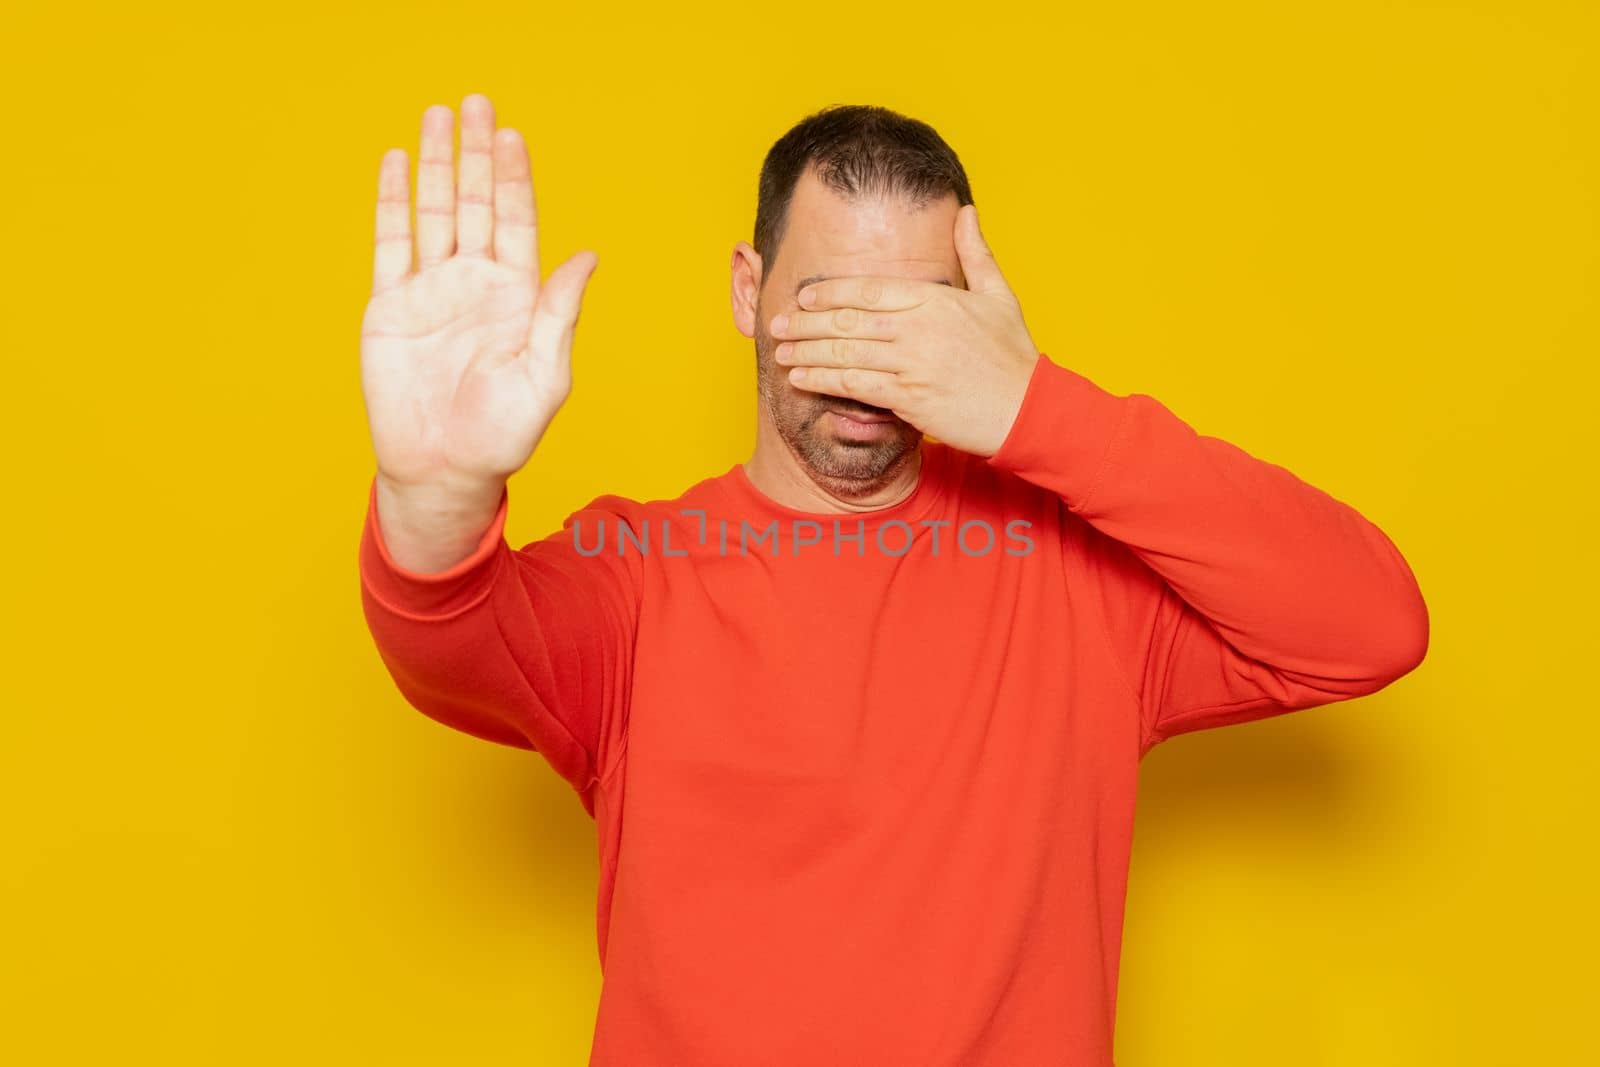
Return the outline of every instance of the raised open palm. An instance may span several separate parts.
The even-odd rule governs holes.
[[[578,252],[540,284],[535,200],[526,145],[515,129],[496,129],[494,107],[486,97],[474,94],[462,101],[459,174],[453,160],[454,119],[450,109],[438,105],[424,111],[418,165],[414,268],[408,156],[399,148],[385,153],[380,170],[373,289],[361,327],[361,380],[380,477],[395,486],[441,489],[496,486],[525,464],[571,388],[570,350],[583,294],[598,259],[592,251]]]

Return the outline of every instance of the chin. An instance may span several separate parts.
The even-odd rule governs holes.
[[[916,449],[920,437],[901,420],[893,424],[897,432],[881,441],[865,442],[844,440],[832,435],[808,435],[793,449],[814,477],[838,491],[856,490],[863,494],[870,493],[902,467],[909,454]]]

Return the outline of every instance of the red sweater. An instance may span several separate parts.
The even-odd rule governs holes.
[[[862,515],[808,514],[768,500],[736,465],[667,501],[598,497],[549,537],[513,550],[504,539],[506,499],[472,555],[441,574],[421,575],[396,566],[379,536],[374,488],[359,553],[365,613],[378,648],[402,695],[424,714],[480,738],[539,751],[596,819],[599,848],[598,940],[603,982],[590,1064],[622,1067],[878,1065],[1048,1067],[1111,1065],[1119,957],[1139,758],[1170,736],[1370,694],[1414,668],[1428,647],[1428,613],[1407,562],[1386,535],[1345,503],[1220,439],[1199,434],[1149,395],[1117,396],[1040,356],[1016,423],[997,455],[986,460],[925,440],[919,485],[903,503]]]

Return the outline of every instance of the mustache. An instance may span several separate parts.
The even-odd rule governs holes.
[[[854,399],[830,394],[816,394],[817,403],[824,408],[848,413],[876,416],[892,416],[893,412],[889,409],[867,404]]]

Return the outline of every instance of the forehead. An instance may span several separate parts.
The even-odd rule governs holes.
[[[959,206],[954,192],[918,206],[900,194],[875,195],[850,200],[818,180],[809,168],[796,184],[781,244],[779,271],[796,286],[821,278],[875,273],[931,281],[955,281],[959,276],[959,261],[954,248],[954,222]]]

